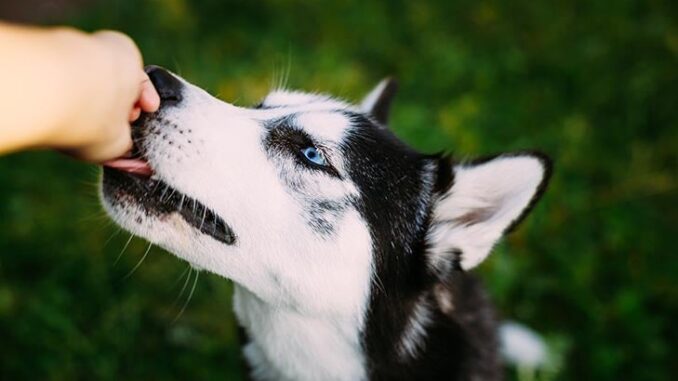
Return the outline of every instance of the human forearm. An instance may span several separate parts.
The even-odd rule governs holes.
[[[0,152],[4,152],[47,145],[54,146],[68,143],[73,136],[60,136],[59,130],[68,131],[65,127],[71,120],[80,98],[86,89],[79,76],[86,76],[94,67],[84,71],[81,63],[74,65],[68,61],[92,60],[83,50],[93,55],[98,54],[85,34],[68,29],[39,29],[0,24],[0,50],[2,54],[2,70],[0,70],[0,82],[5,90],[0,92],[0,104],[3,110],[0,121]]]

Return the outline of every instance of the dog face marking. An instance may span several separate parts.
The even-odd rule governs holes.
[[[422,355],[433,339],[426,334],[440,316],[457,312],[457,303],[440,302],[441,296],[457,292],[449,287],[461,272],[479,264],[506,230],[521,219],[543,189],[548,178],[548,161],[537,154],[502,155],[482,162],[456,163],[440,155],[422,155],[402,143],[386,128],[388,109],[395,85],[383,81],[358,107],[324,95],[279,91],[271,93],[255,108],[238,107],[215,99],[202,90],[168,73],[174,80],[172,90],[180,94],[156,113],[144,116],[134,134],[139,155],[153,168],[153,177],[145,178],[109,169],[103,171],[102,204],[118,224],[164,248],[198,268],[229,278],[237,285],[233,304],[240,322],[252,338],[244,351],[258,379],[323,380],[364,380]]]

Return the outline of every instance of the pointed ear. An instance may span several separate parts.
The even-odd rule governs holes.
[[[441,276],[443,272],[455,269],[467,270],[476,266],[486,258],[497,241],[520,222],[534,205],[545,189],[551,172],[551,161],[544,154],[525,152],[497,156],[493,158],[454,166],[452,184],[447,190],[443,190],[433,206],[431,227],[428,233],[429,253],[429,267]]]
[[[397,81],[390,77],[384,79],[376,86],[372,89],[368,95],[363,98],[360,107],[363,112],[370,114],[380,123],[387,126],[391,105],[398,88],[398,84]]]

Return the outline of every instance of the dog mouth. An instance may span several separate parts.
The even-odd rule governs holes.
[[[152,215],[159,217],[175,213],[179,215],[190,225],[206,235],[210,236],[216,240],[229,245],[233,245],[237,239],[230,226],[217,214],[196,199],[180,192],[154,175],[154,171],[139,149],[135,145],[131,157],[117,159],[104,163],[103,178],[103,192],[105,197],[113,203],[122,204],[130,201],[142,208],[147,215]]]
[[[103,163],[104,167],[115,169],[120,171],[138,175],[143,176],[149,177],[153,175],[153,171],[148,162],[142,159],[138,158],[120,158],[112,160]]]

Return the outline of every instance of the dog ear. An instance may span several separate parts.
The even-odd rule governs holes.
[[[448,161],[444,171],[453,173],[453,177],[447,176],[447,189],[439,189],[439,195],[433,206],[431,224],[427,237],[429,247],[428,258],[429,268],[442,277],[451,270],[468,270],[476,266],[487,257],[495,243],[507,232],[514,228],[525,216],[539,199],[549,181],[551,170],[551,160],[539,153],[524,152],[520,153],[502,155],[480,161],[452,166]]]
[[[384,79],[376,86],[372,89],[368,95],[363,98],[360,107],[363,112],[370,114],[382,125],[387,125],[390,112],[391,105],[398,89],[398,84],[396,80],[390,77]]]

